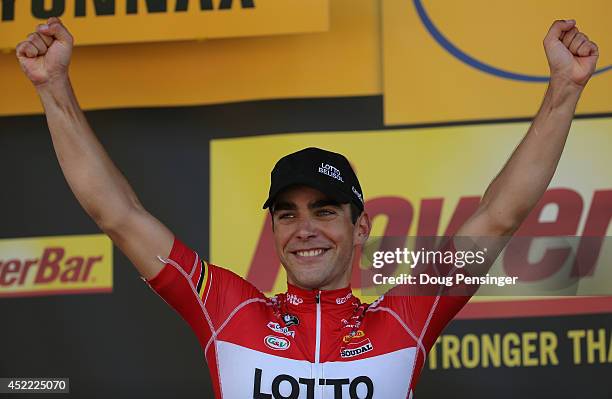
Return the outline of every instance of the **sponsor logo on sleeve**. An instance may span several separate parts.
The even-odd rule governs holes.
[[[287,350],[290,346],[290,341],[286,338],[269,335],[264,338],[264,342],[267,347],[273,350]]]

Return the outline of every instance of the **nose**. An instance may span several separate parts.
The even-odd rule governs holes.
[[[316,227],[310,217],[300,218],[297,230],[296,237],[301,240],[305,240],[316,237],[317,233]]]

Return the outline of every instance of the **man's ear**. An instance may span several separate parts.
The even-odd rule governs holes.
[[[371,230],[371,221],[369,216],[364,210],[358,218],[355,224],[354,237],[354,245],[364,245],[368,238],[370,234]]]

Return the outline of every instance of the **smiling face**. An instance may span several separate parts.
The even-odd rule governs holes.
[[[288,283],[306,289],[335,289],[347,287],[350,280],[352,260],[355,246],[365,243],[370,230],[369,216],[364,212],[360,215],[355,224],[352,223],[350,205],[338,203],[318,190],[304,186],[296,186],[283,191],[276,199],[273,208],[274,239],[277,253],[287,272]]]

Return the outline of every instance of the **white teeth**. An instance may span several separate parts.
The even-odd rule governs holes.
[[[317,256],[323,253],[323,249],[314,249],[316,250],[298,251],[296,252],[298,256],[309,257]]]

